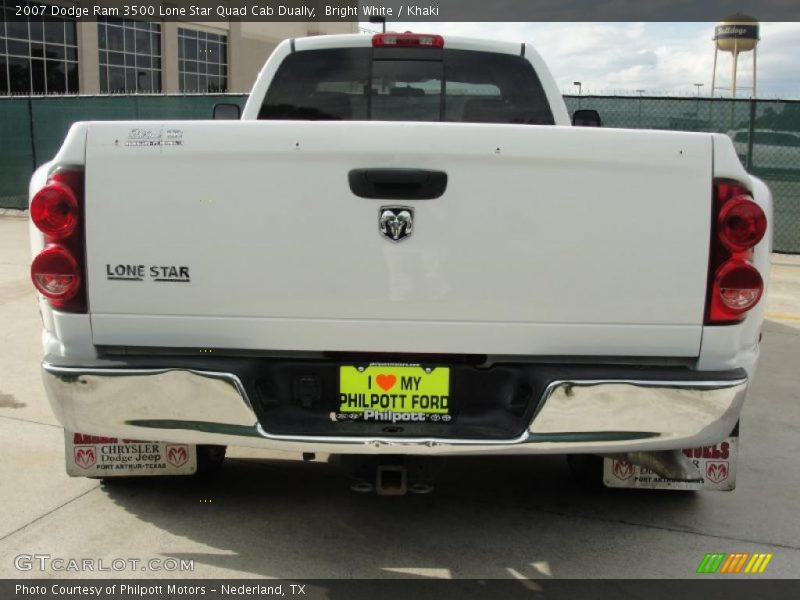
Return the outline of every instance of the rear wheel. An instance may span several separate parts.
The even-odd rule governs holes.
[[[589,490],[595,490],[603,488],[603,460],[602,456],[583,454],[570,454],[566,456],[568,466],[575,481],[581,488]]]
[[[227,447],[218,445],[197,445],[197,470],[194,476],[199,477],[203,477],[215,474],[220,470],[225,459]]]

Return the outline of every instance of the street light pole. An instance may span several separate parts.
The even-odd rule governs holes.
[[[703,83],[694,83],[693,85],[696,87],[697,91],[696,112],[695,110],[695,121],[699,121],[699,102],[701,87],[705,86],[704,85]]]
[[[368,19],[370,23],[381,23],[382,27],[382,32],[386,33],[386,18],[381,16],[372,16]]]
[[[582,82],[578,81],[574,81],[572,85],[577,86],[578,90],[578,109],[582,108],[581,107],[582,91]]]

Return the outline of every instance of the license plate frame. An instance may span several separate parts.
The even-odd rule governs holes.
[[[396,363],[369,363],[365,364],[342,364],[339,368],[338,396],[335,420],[342,422],[354,422],[405,423],[430,423],[447,424],[452,423],[454,418],[450,394],[451,384],[451,370],[449,366]]]

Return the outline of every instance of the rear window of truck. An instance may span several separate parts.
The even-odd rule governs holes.
[[[496,53],[458,50],[378,51],[371,48],[344,48],[295,52],[285,58],[272,81],[259,114],[259,119],[416,121],[434,121],[552,125],[554,118],[540,81],[530,63],[522,57]]]

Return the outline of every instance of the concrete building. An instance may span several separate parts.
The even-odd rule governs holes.
[[[248,92],[266,58],[277,44],[285,38],[334,33],[350,33],[358,31],[357,22],[202,22],[142,21],[109,17],[97,21],[53,20],[34,16],[16,17],[11,8],[23,3],[30,5],[39,4],[23,0],[0,0],[0,95],[17,94],[182,93]]]

